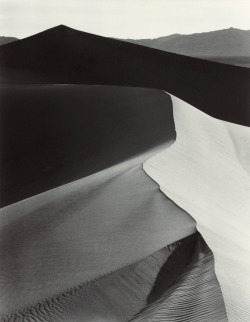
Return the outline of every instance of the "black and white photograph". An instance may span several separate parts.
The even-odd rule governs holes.
[[[0,322],[250,322],[250,4],[248,0],[0,0]]]

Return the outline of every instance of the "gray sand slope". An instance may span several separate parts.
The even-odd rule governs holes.
[[[196,233],[156,252],[143,260],[101,277],[89,283],[81,284],[38,303],[3,317],[4,322],[10,321],[23,322],[27,321],[66,322],[72,321],[77,322],[91,322],[101,321],[106,322],[149,321],[172,321],[179,320],[188,322],[204,320],[209,321],[227,321],[222,295],[214,270],[214,260],[211,252],[200,235]],[[186,313],[188,309],[190,312],[187,316]]]
[[[0,215],[1,235],[0,243],[1,247],[1,314],[10,312],[34,304],[43,299],[56,293],[80,284],[144,258],[165,246],[195,232],[195,222],[190,216],[162,194],[158,186],[142,171],[142,162],[153,154],[167,146],[173,144],[171,139],[170,142],[135,158],[85,178],[46,192],[3,208]]]

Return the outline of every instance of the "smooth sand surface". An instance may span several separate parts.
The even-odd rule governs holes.
[[[171,98],[161,91],[150,89],[79,85],[35,85],[29,84],[19,85],[0,84],[0,152],[1,156],[0,165],[1,178],[0,187],[0,203],[2,207],[84,177],[97,172],[154,148],[156,146],[175,139],[175,130],[173,118]]]
[[[73,287],[144,258],[165,246],[170,244],[195,232],[196,223],[191,217],[163,194],[156,183],[148,177],[142,169],[142,162],[157,152],[172,144],[171,140],[166,144],[130,160],[82,179],[54,189],[3,208],[0,213],[0,223],[1,229],[0,236],[1,314],[15,311],[29,305],[33,305],[43,299]]]
[[[250,194],[250,180],[246,167],[249,162],[249,148],[250,130],[244,127],[220,121],[205,114],[186,103],[172,96],[175,123],[177,135],[177,140],[171,147],[147,160],[144,164],[144,171],[160,185],[162,191],[177,204],[188,212],[197,222],[197,227],[215,256],[215,269],[222,291],[229,321],[250,321],[249,295],[250,289],[250,240],[249,236],[250,226],[249,208]]]

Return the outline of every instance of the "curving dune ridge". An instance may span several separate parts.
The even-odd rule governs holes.
[[[82,321],[84,315],[80,312],[84,304],[94,322],[100,318],[115,321],[124,314],[127,319],[155,321],[176,320],[195,322],[201,320],[226,321],[226,311],[230,321],[250,321],[248,302],[250,265],[248,233],[250,222],[248,215],[249,185],[249,132],[247,128],[214,119],[203,112],[215,117],[242,124],[249,124],[248,118],[250,70],[159,51],[81,32],[63,26],[59,26],[28,38],[0,47],[1,97],[1,115],[3,133],[1,169],[4,173],[1,188],[2,208],[0,212],[0,314],[5,316],[2,321],[47,321],[48,311],[52,321],[62,321],[61,310],[65,310],[64,320]],[[202,112],[177,98],[172,96],[176,129],[173,120],[171,97],[160,90],[132,89],[118,87],[84,86],[82,83],[156,88],[164,89],[199,108]],[[223,297],[214,272],[213,256],[208,247],[214,252],[216,273],[223,293]],[[101,313],[97,317],[92,307],[97,303]],[[115,284],[120,288],[126,301],[117,292]],[[138,281],[140,288],[140,296],[135,296]],[[196,231],[196,222],[198,228],[208,245]],[[111,287],[112,293],[109,302],[107,296]],[[137,263],[142,269],[137,276]],[[114,311],[112,303],[117,300],[117,306]],[[60,315],[54,318],[52,310]],[[70,305],[65,308],[63,304],[68,301]],[[138,300],[133,303],[131,294]],[[68,320],[68,312],[73,313]]]
[[[142,163],[157,152],[173,144],[175,137],[171,98],[162,92],[153,90],[111,87],[67,86],[62,85],[52,86],[44,85],[38,86],[25,85],[2,88],[4,106],[2,111],[5,121],[5,145],[3,150],[6,159],[2,162],[6,180],[2,184],[2,196],[13,202],[0,211],[0,304],[0,315],[18,311],[64,291],[135,262],[182,238],[194,233],[196,223],[189,215],[159,191],[159,187],[145,173],[142,168]],[[48,168],[53,170],[43,171]]]
[[[144,169],[148,175],[158,183],[162,191],[195,219],[197,223],[197,227],[215,256],[215,269],[222,291],[229,321],[250,321],[249,297],[250,285],[250,243],[249,234],[250,224],[249,211],[250,189],[250,179],[245,165],[250,163],[249,148],[250,130],[244,127],[228,123],[212,118],[186,103],[172,96],[175,123],[177,134],[177,140],[171,147],[147,160],[144,164]]]

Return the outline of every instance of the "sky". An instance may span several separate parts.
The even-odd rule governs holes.
[[[0,0],[0,36],[11,36],[19,38],[24,38],[34,34],[61,24],[83,31],[104,36],[122,38],[132,38],[136,39],[145,38],[154,38],[168,35],[176,33],[187,34],[223,29],[232,27],[246,30],[250,30],[250,0]]]

